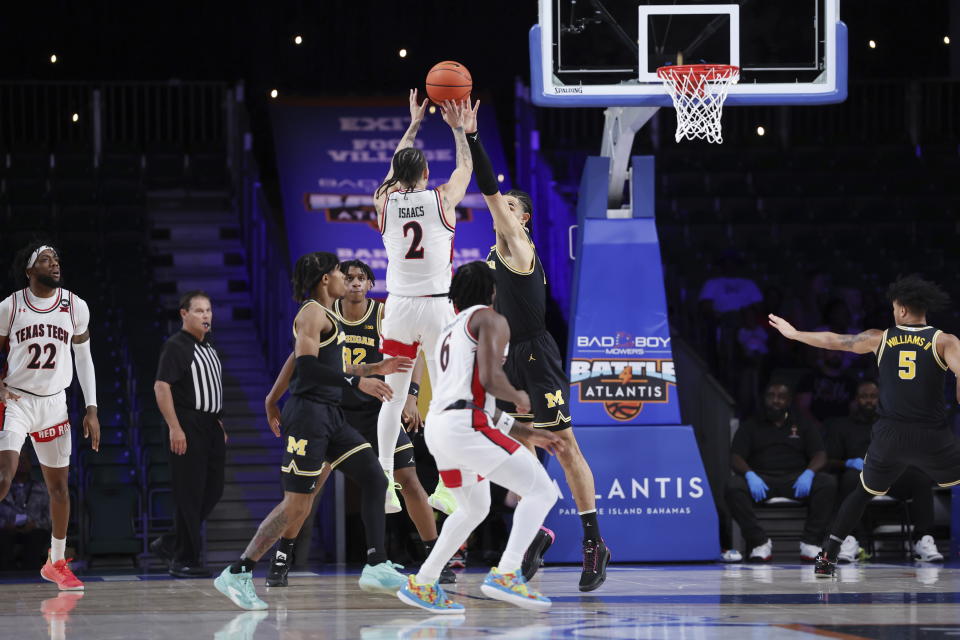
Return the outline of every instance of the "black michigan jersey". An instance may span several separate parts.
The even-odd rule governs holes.
[[[384,305],[378,300],[369,299],[366,314],[358,321],[352,322],[344,319],[341,300],[335,301],[333,311],[339,316],[345,339],[341,344],[344,369],[350,365],[373,364],[384,360],[380,350],[380,327]],[[341,405],[345,410],[356,410],[367,407],[380,405],[380,401],[375,398],[356,389],[344,389]],[[374,376],[382,380],[382,376]]]
[[[937,352],[937,339],[942,332],[934,327],[914,325],[898,325],[884,331],[882,341],[877,353],[880,392],[879,413],[883,418],[900,422],[915,423],[925,423],[935,427],[945,422],[945,408],[944,391],[946,364]]]
[[[527,271],[519,271],[508,266],[494,245],[487,258],[487,263],[494,273],[496,285],[496,296],[494,302],[494,309],[506,318],[511,331],[510,343],[514,344],[528,340],[545,332],[546,294],[546,280],[543,268],[535,249],[532,268]]]

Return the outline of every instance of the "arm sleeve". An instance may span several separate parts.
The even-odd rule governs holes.
[[[73,349],[77,378],[84,396],[84,407],[97,406],[96,391],[96,381],[95,370],[92,358],[90,339],[80,343],[73,343]]]
[[[13,310],[13,296],[9,296],[0,302],[0,336],[8,336],[12,321],[11,317]]]
[[[165,382],[172,385],[181,379],[189,368],[191,361],[190,353],[179,345],[172,342],[170,338],[162,349],[160,356],[156,378],[157,381]]]
[[[295,366],[301,379],[308,381],[308,385],[317,387],[332,386],[343,388],[358,388],[361,376],[355,375],[347,375],[341,370],[321,363],[315,355],[304,355],[296,358]]]
[[[477,183],[478,187],[483,195],[491,196],[499,191],[499,186],[493,171],[491,162],[479,138],[479,132],[465,135],[470,149]]]
[[[90,312],[87,303],[82,299],[74,295],[73,298],[73,315],[72,319],[74,324],[75,331],[75,335],[81,335],[87,331],[89,327],[90,317]]]

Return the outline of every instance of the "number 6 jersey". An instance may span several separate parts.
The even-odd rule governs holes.
[[[73,377],[72,338],[87,331],[90,310],[84,301],[67,290],[58,288],[51,298],[37,298],[26,288],[0,301],[0,336],[6,335],[9,341],[4,383],[9,387],[38,396],[50,396],[58,394],[71,384]]]
[[[381,232],[388,257],[386,285],[388,294],[411,297],[444,295],[449,291],[452,275],[454,227],[449,226],[443,214],[442,197],[438,190],[399,190],[389,194],[383,211]]]

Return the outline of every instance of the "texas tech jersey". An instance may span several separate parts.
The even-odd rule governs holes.
[[[71,384],[73,377],[72,338],[88,331],[89,311],[85,302],[65,289],[58,289],[51,298],[37,298],[26,288],[6,298],[0,305],[0,335],[6,332],[9,341],[5,381],[6,386],[38,396],[50,396],[58,394]]]
[[[332,309],[340,317],[340,321],[345,338],[341,346],[344,368],[350,365],[371,364],[382,361],[383,355],[380,351],[380,327],[384,304],[379,301],[370,299],[365,315],[359,321],[348,321],[343,315],[342,300],[336,300]],[[344,389],[341,405],[344,409],[353,410],[380,404],[380,400],[357,389]],[[383,376],[373,376],[382,380]]]
[[[401,190],[388,194],[381,222],[381,231],[388,258],[386,283],[388,294],[413,297],[446,294],[449,290],[452,274],[454,229],[448,225],[443,215],[442,198],[437,190]]]
[[[496,406],[495,398],[486,392],[480,381],[477,354],[478,340],[470,332],[469,323],[472,316],[476,311],[490,308],[483,305],[475,305],[459,313],[451,323],[442,331],[434,357],[439,366],[438,380],[432,384],[432,397],[430,411],[441,411],[451,404],[459,400],[469,400],[475,405],[482,408],[488,416],[493,416]],[[505,346],[504,358],[509,348]]]
[[[936,343],[941,331],[930,326],[898,325],[884,331],[883,339],[877,353],[880,395],[879,404],[879,416],[892,420],[913,423],[943,424],[946,416],[944,392],[946,365],[938,353]]]

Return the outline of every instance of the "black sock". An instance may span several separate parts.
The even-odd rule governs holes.
[[[295,538],[289,539],[281,537],[277,548],[277,552],[275,556],[275,561],[287,564],[291,563],[293,556],[296,540]]]
[[[230,565],[230,572],[233,574],[238,574],[244,571],[252,573],[256,563],[256,561],[249,558],[241,557],[241,559]]]
[[[596,511],[595,509],[588,512],[581,513],[580,516],[583,529],[583,541],[600,541],[600,535]]]

